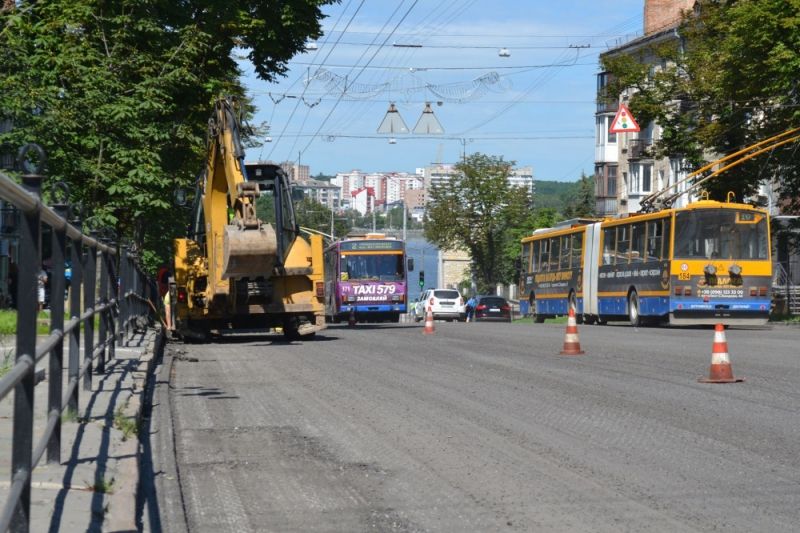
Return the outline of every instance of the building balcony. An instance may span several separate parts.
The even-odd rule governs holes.
[[[596,200],[596,216],[602,217],[605,216],[611,216],[617,214],[617,199],[613,197],[597,197]]]
[[[652,141],[645,139],[634,139],[629,141],[628,149],[627,152],[629,160],[633,159],[652,158]]]

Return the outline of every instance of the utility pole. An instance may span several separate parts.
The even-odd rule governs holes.
[[[404,199],[403,204],[403,240],[405,243],[406,239],[406,234],[407,212],[407,207]]]
[[[372,200],[372,233],[376,232],[376,222],[375,203],[375,199],[373,195]]]

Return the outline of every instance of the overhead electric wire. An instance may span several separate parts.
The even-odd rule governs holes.
[[[436,3],[435,7],[425,14],[421,15],[421,19],[425,21],[423,25],[419,25],[413,34],[416,39],[423,35],[421,42],[426,42],[430,37],[435,35],[456,16],[467,11],[476,0],[471,0],[465,5],[459,0],[450,0],[449,4],[445,2]],[[369,108],[374,105],[369,102],[364,102],[352,107],[347,118],[340,121],[342,130],[346,130],[357,120],[363,117]],[[385,60],[390,64],[395,63],[404,63],[409,61],[420,52],[415,49],[397,49],[392,47]],[[387,92],[389,96],[388,100],[393,101],[392,94],[395,80],[402,84],[406,79],[395,76],[389,78],[386,73],[375,72],[370,79],[378,80],[386,80],[389,85]],[[399,91],[406,92],[411,88],[405,87]]]
[[[375,52],[365,65],[361,69],[355,77],[352,83],[354,83],[365,69],[371,62],[375,58],[377,54],[396,30],[405,20],[413,8],[415,7],[419,0],[414,0],[412,4],[400,20],[395,26],[391,33],[387,36],[383,43]],[[335,104],[322,123],[303,150],[305,152],[330,118],[341,100],[341,97]]]
[[[283,134],[290,123],[301,101],[299,98],[288,119],[284,122],[284,127],[276,142],[272,147],[267,157],[269,159],[276,148],[281,139]],[[365,0],[361,0],[355,11],[350,18],[342,34],[343,35],[361,9],[365,2]],[[328,59],[336,46],[335,43],[334,45],[319,65],[320,68]],[[350,5],[349,2],[339,18],[346,12],[346,8]],[[303,91],[303,95],[308,85],[306,84]],[[313,62],[311,64],[313,67]],[[338,18],[337,23],[338,25]]]

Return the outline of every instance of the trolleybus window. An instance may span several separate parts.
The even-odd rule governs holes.
[[[675,258],[683,258],[744,260],[768,259],[767,219],[763,215],[729,210],[693,210],[695,211],[677,212],[676,218]]]
[[[582,240],[583,234],[579,233],[572,236],[572,268],[577,268],[581,266],[580,263],[582,252]]]
[[[549,243],[550,243],[549,238],[541,241],[540,271],[547,271],[549,268]]]
[[[644,261],[645,243],[645,222],[639,222],[631,226],[632,242],[630,254],[630,261],[633,263],[640,263]]]
[[[531,267],[530,271],[535,272],[539,272],[539,259],[540,245],[540,241],[534,241],[533,244],[531,262]]]
[[[627,264],[628,260],[628,256],[630,249],[630,226],[624,225],[620,226],[617,226],[617,239],[616,260],[616,264]]]
[[[570,235],[561,236],[560,266],[560,270],[565,270],[570,268],[571,251],[571,240]]]
[[[662,258],[663,234],[663,220],[655,220],[647,222],[647,234],[646,261],[655,261]]]
[[[603,230],[603,265],[610,265],[614,264],[614,259],[616,240],[616,228],[612,227]]]
[[[549,239],[549,248],[551,252],[550,255],[549,270],[554,271],[558,270],[559,262],[559,237]]]

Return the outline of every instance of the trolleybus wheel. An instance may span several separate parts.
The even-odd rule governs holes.
[[[628,313],[630,324],[635,327],[639,327],[641,324],[640,308],[640,304],[637,291],[635,289],[630,292],[628,299]]]

